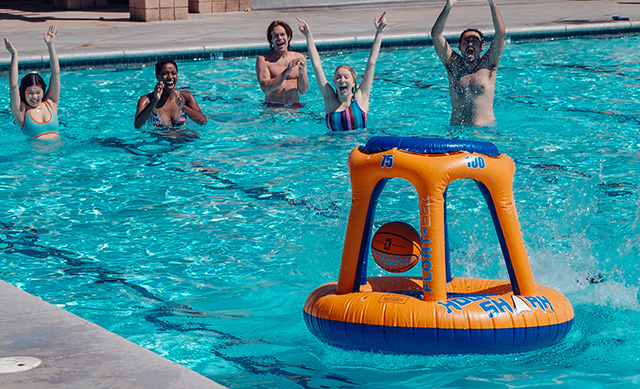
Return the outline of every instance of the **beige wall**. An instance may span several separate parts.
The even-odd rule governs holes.
[[[251,8],[252,4],[252,0],[189,0],[189,12],[196,13],[205,13],[228,12],[232,12],[243,11]]]
[[[195,13],[235,12],[251,9],[252,0],[129,0],[130,20],[149,22],[168,20],[181,20],[188,19],[188,13]]]

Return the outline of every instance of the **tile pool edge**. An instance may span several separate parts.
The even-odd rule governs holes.
[[[90,68],[124,68],[145,66],[155,63],[161,56],[170,56],[177,60],[212,60],[254,56],[269,49],[266,44],[245,44],[241,45],[199,45],[169,49],[134,49],[130,50],[90,51],[73,55],[58,53],[62,70],[76,70]],[[544,25],[539,26],[507,29],[507,40],[511,42],[527,42],[586,37],[598,37],[602,38],[640,34],[640,21],[615,21],[580,24]],[[346,38],[317,40],[316,43],[320,52],[330,52],[346,50],[368,50],[372,41],[372,36],[361,37],[356,35]],[[431,46],[432,40],[428,33],[420,34],[385,35],[382,46],[388,48]],[[49,67],[48,56],[20,57],[20,72],[29,71],[45,70]],[[7,76],[10,61],[0,60],[0,76]],[[295,50],[306,52],[304,41],[295,40],[291,43]],[[457,34],[444,34],[447,39],[453,41],[457,40]],[[488,33],[489,38],[493,35]]]
[[[213,381],[183,366],[168,360],[153,352],[73,314],[50,304],[20,289],[0,280],[0,326],[3,330],[0,339],[0,358],[22,356],[34,357],[43,361],[40,365],[30,370],[13,373],[0,374],[0,387],[48,387],[55,385],[71,389],[94,387],[96,382],[104,382],[108,387],[117,388],[133,387],[166,388],[178,387],[189,388],[225,388]]]

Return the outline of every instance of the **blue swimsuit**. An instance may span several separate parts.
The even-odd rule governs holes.
[[[50,105],[47,101],[43,101],[43,103],[50,113],[51,117],[47,122],[36,122],[31,116],[29,107],[25,112],[24,122],[21,130],[26,135],[36,139],[45,135],[51,135],[53,134],[58,135],[59,125],[58,117]]]
[[[362,111],[354,97],[352,97],[350,106],[346,110],[339,112],[334,112],[326,114],[327,127],[332,131],[349,131],[359,129],[366,129],[367,113]]]

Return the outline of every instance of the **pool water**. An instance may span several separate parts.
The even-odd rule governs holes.
[[[128,70],[89,70],[62,73],[63,91],[59,113],[64,144],[44,145],[26,140],[9,117],[8,93],[1,94],[3,147],[0,151],[0,278],[223,384],[235,388],[347,388],[514,387],[556,385],[595,387],[640,384],[640,250],[640,92],[640,60],[637,55],[640,37],[604,40],[578,39],[507,45],[498,72],[495,107],[498,124],[495,128],[451,127],[446,75],[432,48],[383,50],[378,61],[367,131],[330,135],[325,129],[322,101],[312,76],[305,107],[297,112],[260,108],[262,96],[255,79],[253,58],[179,63],[179,87],[193,91],[210,123],[173,136],[133,129],[136,99],[155,85],[152,67]],[[517,164],[513,193],[536,282],[564,292],[575,308],[574,326],[566,339],[552,347],[523,354],[451,356],[390,355],[338,349],[320,342],[306,329],[301,309],[309,293],[320,284],[336,280],[350,205],[350,184],[346,161],[350,150],[379,135],[473,139],[493,142]],[[507,278],[490,215],[475,185],[467,180],[453,182],[448,193],[452,271],[458,277]],[[418,225],[417,196],[407,182],[391,180],[380,197],[375,226],[397,219]],[[368,53],[356,52],[323,56],[327,73],[338,64],[350,63],[361,76]],[[369,275],[384,275],[370,260]]]

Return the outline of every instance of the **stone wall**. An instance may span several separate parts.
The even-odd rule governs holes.
[[[153,21],[178,20],[184,20],[188,18],[189,8],[189,0],[129,0],[130,20],[150,22]]]
[[[206,13],[229,12],[233,12],[250,10],[252,6],[252,0],[189,0],[189,12],[196,13]]]
[[[234,12],[243,11],[251,9],[252,4],[252,0],[129,0],[130,19],[136,21],[142,21],[146,22],[170,20],[183,20],[188,18],[188,13],[205,13]],[[67,0],[70,1],[83,1],[81,0]]]

